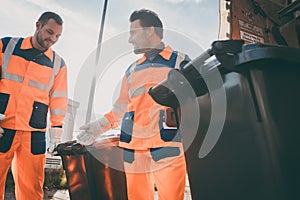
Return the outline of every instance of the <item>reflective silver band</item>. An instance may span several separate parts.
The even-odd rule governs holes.
[[[66,112],[65,110],[61,109],[50,109],[50,112],[52,116],[54,115],[61,116],[65,116]]]
[[[49,95],[51,99],[52,98],[67,98],[67,92],[63,91],[51,91]]]
[[[129,98],[131,98],[135,96],[141,95],[146,93],[146,88],[147,87],[143,86],[138,88],[133,88],[129,89],[128,96],[129,94]]]
[[[10,80],[13,81],[17,82],[22,83],[24,79],[25,78],[21,76],[16,74],[9,73],[3,70],[2,73],[2,79]]]
[[[181,63],[185,58],[185,54],[181,52],[179,52],[178,51],[176,60],[175,65],[175,69],[179,69]]]
[[[127,107],[127,104],[124,104],[116,102],[113,106],[113,107],[112,111],[118,114],[122,114]]]
[[[10,60],[12,54],[17,43],[20,38],[11,38],[5,50],[2,62],[2,69],[1,78],[4,79],[13,81],[17,82],[22,83],[24,79],[24,77],[16,74],[14,74],[7,72],[8,64]]]
[[[130,68],[129,72],[129,76],[127,78],[129,85],[132,81],[132,75],[134,71],[137,64],[137,62],[134,62]]]
[[[10,60],[10,58],[14,50],[15,46],[20,38],[11,38],[5,50],[2,62],[2,70],[6,72],[7,70],[8,64]]]
[[[31,80],[30,80],[28,85],[35,88],[45,91],[46,91],[47,85],[48,84],[45,84]]]
[[[60,69],[61,61],[61,57],[57,54],[55,54],[54,59],[54,63],[52,73],[50,80],[50,81],[47,88],[46,89],[46,90],[48,93],[51,89],[53,85],[55,76],[57,75]]]

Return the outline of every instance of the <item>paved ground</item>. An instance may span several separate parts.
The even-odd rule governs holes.
[[[53,196],[52,200],[67,200],[71,199],[69,197],[68,191],[64,190],[60,190],[56,192]],[[189,187],[188,189],[185,193],[185,195],[184,200],[191,200],[190,192],[189,191]],[[155,194],[155,199],[153,200],[158,200],[157,191]]]
[[[67,190],[54,190],[48,191],[50,190],[45,190],[44,192],[44,196],[43,200],[70,200],[69,194]],[[191,200],[190,188],[189,187],[188,182],[185,189],[185,195],[184,200]],[[14,193],[12,192],[6,192],[4,198],[4,200],[15,200]],[[157,193],[156,191],[155,195],[155,199],[153,200],[158,200]]]
[[[69,195],[68,190],[46,190],[45,188],[44,192],[44,196],[43,200],[70,200],[70,199]],[[185,194],[184,200],[191,200],[191,196],[190,189],[188,181],[186,181]],[[6,192],[4,196],[4,200],[15,200],[15,196],[13,192]],[[156,191],[155,195],[155,199],[153,200],[158,200],[157,193]],[[187,178],[188,180],[188,177]]]
[[[70,200],[68,191],[66,190],[56,190],[58,191],[52,190],[54,191],[45,191],[45,194],[43,200]],[[5,200],[15,200],[14,194],[12,193],[5,193]],[[187,190],[186,189],[184,200],[191,200],[190,192],[188,187]],[[153,200],[158,200],[157,193],[155,193],[155,199]]]

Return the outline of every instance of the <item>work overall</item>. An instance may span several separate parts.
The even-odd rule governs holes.
[[[155,102],[148,93],[149,89],[164,80],[171,69],[179,67],[181,62],[189,59],[187,55],[172,50],[168,45],[158,54],[153,59],[149,59],[145,56],[130,66],[127,71],[123,79],[119,97],[116,102],[112,111],[105,115],[110,123],[111,127],[114,127],[116,122],[121,118],[121,133],[119,145],[124,149],[124,165],[126,174],[128,194],[129,200],[154,199],[154,182],[158,191],[159,199],[174,200],[183,199],[185,186],[186,168],[181,135],[176,129],[166,127],[164,115],[166,107],[160,105]]]
[[[53,51],[49,49],[43,52],[33,48],[31,42],[32,37],[25,38],[5,38],[1,39],[0,47],[1,53],[0,59],[1,67],[0,92],[0,113],[6,116],[4,120],[0,122],[0,126],[5,130],[0,140],[0,200],[3,200],[6,176],[11,164],[15,183],[15,192],[17,200],[43,199],[43,193],[44,171],[45,160],[46,140],[47,114],[49,108],[51,116],[50,115],[51,126],[62,126],[67,106],[67,90],[66,67],[63,60]]]

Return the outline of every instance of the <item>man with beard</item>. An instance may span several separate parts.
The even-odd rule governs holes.
[[[154,102],[148,92],[149,89],[164,80],[171,69],[181,67],[189,61],[189,57],[185,54],[174,50],[162,42],[163,34],[163,25],[157,14],[150,10],[142,9],[133,12],[130,17],[130,32],[129,41],[133,46],[134,53],[143,55],[140,59],[132,63],[127,70],[123,78],[120,94],[111,111],[96,121],[87,124],[80,128],[84,131],[77,136],[78,141],[83,144],[88,145],[92,144],[98,136],[110,129],[121,125],[121,132],[119,145],[124,151],[124,166],[126,175],[128,200],[154,200],[154,183],[158,191],[158,196],[160,200],[183,200],[184,194],[186,172],[186,168],[181,136],[176,129],[172,129],[166,126],[164,115],[166,108]]]
[[[52,12],[45,12],[40,17],[36,23],[36,29],[34,35],[26,38],[19,38],[5,37],[0,40],[0,65],[1,69],[0,90],[0,188],[0,200],[3,200],[6,176],[10,166],[12,165],[12,171],[15,183],[15,194],[17,200],[29,200],[34,199],[39,200],[43,199],[43,192],[44,172],[46,145],[45,136],[47,124],[47,114],[50,109],[50,119],[49,138],[50,138],[48,151],[52,153],[57,145],[61,140],[63,122],[67,107],[67,69],[65,63],[56,52],[51,49],[51,46],[57,42],[62,33],[62,26],[63,22],[60,16]]]

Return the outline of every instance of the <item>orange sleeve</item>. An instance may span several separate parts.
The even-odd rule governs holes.
[[[51,127],[56,126],[62,126],[66,112],[67,108],[68,97],[67,92],[68,89],[67,84],[67,67],[63,66],[60,70],[58,74],[55,76],[53,85],[50,92],[49,106],[50,110],[50,115]]]
[[[121,88],[119,96],[113,106],[112,110],[106,114],[104,115],[108,120],[110,123],[112,128],[115,128],[120,125],[120,123],[125,112],[127,111],[128,107],[129,100],[128,93],[128,81],[126,76],[124,76],[122,82]]]

